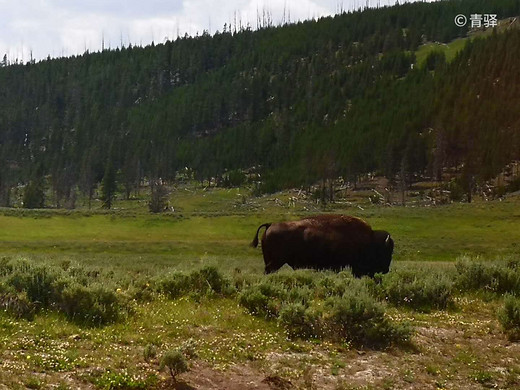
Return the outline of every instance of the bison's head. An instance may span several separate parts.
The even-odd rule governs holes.
[[[385,231],[380,231],[378,230],[373,232],[373,239],[368,248],[365,259],[352,267],[353,274],[357,277],[368,276],[372,277],[377,273],[381,273],[385,274],[389,272],[390,265],[394,246],[394,243],[389,233]]]
[[[274,261],[273,262],[269,261],[269,262],[264,259],[265,265],[265,269],[264,273],[267,274],[273,273],[274,272],[280,269],[284,264],[285,263],[281,263]]]
[[[394,246],[394,242],[390,235],[387,231],[375,230],[373,238],[373,265],[375,272],[373,273],[388,273],[392,257]]]

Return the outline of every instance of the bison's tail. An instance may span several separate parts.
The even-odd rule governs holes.
[[[257,230],[256,234],[253,240],[250,245],[255,248],[258,246],[258,235],[261,228],[264,227],[266,228],[266,231],[271,225],[271,223],[267,223],[260,225],[260,226]]]

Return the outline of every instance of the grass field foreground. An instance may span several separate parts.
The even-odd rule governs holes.
[[[308,204],[291,204],[283,194],[257,199],[253,210],[233,206],[245,204],[239,190],[225,190],[177,198],[177,211],[162,215],[149,215],[137,207],[111,213],[9,210],[0,215],[0,298],[3,309],[0,313],[0,383],[10,389],[156,389],[173,387],[167,371],[159,371],[161,357],[169,351],[183,350],[191,370],[178,376],[180,385],[209,390],[217,382],[221,388],[239,389],[254,385],[262,389],[301,388],[340,389],[373,388],[519,388],[520,374],[518,334],[520,320],[515,313],[520,312],[519,219],[518,199],[431,207],[347,207],[343,204],[329,205],[324,212],[339,212],[364,218],[375,228],[390,230],[397,246],[390,274],[374,279],[354,279],[347,271],[340,274],[286,270],[264,277],[261,250],[248,247],[258,226],[264,222],[295,219],[318,211]],[[195,211],[202,199],[212,199],[203,210]]]
[[[158,371],[161,355],[172,350],[184,351],[192,372],[181,375],[183,383],[205,388],[201,371],[209,382],[219,376],[225,388],[239,388],[241,377],[259,385],[269,380],[299,388],[397,388],[408,386],[442,388],[475,388],[481,385],[514,389],[520,384],[520,367],[517,360],[520,344],[511,341],[500,317],[504,307],[503,293],[520,293],[520,267],[517,262],[481,263],[466,257],[453,266],[439,269],[437,264],[399,263],[392,273],[372,279],[355,279],[348,272],[283,271],[268,277],[253,273],[222,273],[212,266],[181,273],[175,271],[153,278],[141,276],[131,280],[119,278],[110,271],[94,272],[77,264],[64,264],[60,267],[31,263],[29,259],[3,259],[1,268],[2,306],[8,310],[0,314],[0,353],[2,357],[0,381],[10,389],[43,388],[155,389],[169,386],[168,373]],[[520,318],[508,316],[517,332],[520,327]],[[92,318],[104,320],[101,327]]]

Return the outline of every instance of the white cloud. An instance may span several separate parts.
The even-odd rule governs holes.
[[[224,24],[240,27],[246,27],[257,28],[259,18],[261,23],[269,17],[274,24],[278,24],[288,20],[295,21],[334,14],[333,1],[291,0],[267,0],[263,1],[251,0],[238,0],[231,2],[227,2],[216,7],[211,0],[185,0],[183,8],[183,18],[191,28],[196,28],[200,31],[211,28],[211,32],[223,29]],[[201,12],[201,10],[211,10],[211,12]]]

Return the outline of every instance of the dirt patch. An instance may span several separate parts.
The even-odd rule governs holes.
[[[265,378],[262,382],[268,384],[272,389],[287,390],[292,389],[293,387],[292,383],[289,381],[278,376],[274,375],[270,375]]]
[[[259,371],[252,367],[244,365],[235,365],[224,371],[215,370],[205,363],[201,362],[196,362],[192,367],[190,372],[182,375],[177,384],[175,384],[171,381],[163,382],[163,389],[190,390],[188,389],[207,390],[223,390],[221,389],[234,390],[255,389],[262,390],[287,390],[292,389],[291,382],[278,376],[268,375]]]

